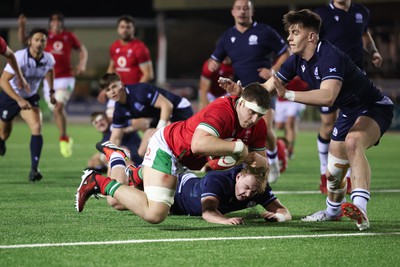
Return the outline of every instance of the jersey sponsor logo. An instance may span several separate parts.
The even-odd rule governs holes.
[[[335,67],[333,68],[329,68],[329,72],[336,72],[337,71]]]
[[[355,15],[356,23],[363,23],[363,15],[360,13],[356,13]]]
[[[250,35],[249,40],[249,45],[257,45],[258,43],[258,36],[254,35]]]
[[[250,201],[247,205],[247,208],[251,208],[256,206],[258,204],[254,201]]]
[[[151,149],[148,147],[145,155],[148,156],[151,154]]]
[[[236,39],[236,37],[231,37],[231,43],[234,43]]]
[[[121,67],[126,67],[127,63],[127,61],[125,57],[121,56],[119,57],[118,57],[117,61],[117,65]]]
[[[53,43],[53,48],[52,53],[56,54],[60,54],[64,53],[62,51],[63,47],[63,43],[59,41],[57,41]]]

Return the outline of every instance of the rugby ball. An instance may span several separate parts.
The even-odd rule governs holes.
[[[227,155],[223,156],[208,156],[207,159],[209,167],[213,170],[228,170],[235,166],[236,165],[237,159],[235,155]],[[238,140],[239,139],[229,138],[228,139],[224,139],[224,140],[233,142]]]

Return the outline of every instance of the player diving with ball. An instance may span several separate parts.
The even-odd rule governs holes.
[[[157,130],[151,138],[140,171],[134,168],[128,168],[133,175],[143,179],[143,191],[128,185],[130,178],[137,181],[137,177],[128,177],[125,172],[126,165],[125,160],[127,153],[122,149],[109,142],[95,145],[99,151],[105,154],[111,169],[110,177],[105,177],[91,170],[85,170],[76,195],[76,207],[79,213],[83,210],[86,202],[91,195],[102,194],[108,196],[108,204],[118,209],[122,207],[129,210],[147,222],[155,224],[163,222],[166,218],[173,203],[179,174],[183,172],[184,167],[194,170],[200,170],[207,161],[207,156],[219,156],[234,155],[237,160],[236,165],[244,163],[256,169],[264,169],[264,173],[268,174],[268,164],[265,154],[265,140],[267,132],[266,123],[261,119],[266,113],[271,103],[270,94],[259,84],[254,83],[245,87],[240,97],[236,96],[226,96],[216,100],[187,120],[173,123]],[[227,138],[235,138],[237,141],[226,141]]]

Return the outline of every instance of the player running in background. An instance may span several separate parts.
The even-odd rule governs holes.
[[[289,155],[289,159],[294,159],[294,147],[298,131],[298,125],[301,115],[305,108],[304,104],[292,102],[282,98],[278,97],[275,103],[275,115],[274,120],[276,128],[282,130],[283,128],[285,134],[284,138],[286,141],[286,145]],[[301,80],[301,79],[297,77],[291,81],[286,87],[288,90],[303,91],[309,89],[308,84]],[[278,151],[279,153],[279,146]]]
[[[176,122],[161,128],[151,137],[143,163],[142,171],[144,192],[123,183],[128,179],[124,171],[126,155],[122,150],[110,143],[98,144],[97,148],[105,154],[111,164],[111,178],[104,177],[92,171],[85,171],[76,196],[76,207],[79,212],[83,210],[85,203],[91,195],[99,193],[113,197],[115,201],[114,205],[120,205],[136,214],[149,223],[160,223],[165,220],[174,201],[178,175],[183,172],[184,166],[192,170],[200,170],[207,161],[206,156],[221,156],[230,155],[235,157],[237,165],[243,162],[255,168],[262,168],[266,173],[268,165],[265,155],[265,143],[266,127],[265,123],[261,118],[267,111],[270,105],[270,97],[268,92],[258,84],[250,84],[243,92],[241,97],[228,96],[217,99],[185,121]],[[241,140],[231,141],[223,140],[229,138],[235,138]]]
[[[49,19],[49,25],[47,45],[45,51],[50,52],[54,57],[56,61],[54,72],[55,75],[54,84],[50,85],[46,79],[43,84],[43,94],[48,106],[53,112],[55,121],[60,133],[59,142],[60,140],[60,151],[63,157],[69,157],[72,155],[73,139],[67,133],[67,119],[66,106],[72,94],[75,87],[76,80],[75,76],[81,74],[86,71],[88,57],[88,53],[86,48],[78,39],[74,33],[65,29],[64,22],[64,18],[63,13],[52,13]],[[18,20],[18,36],[21,43],[25,43],[26,22],[26,18],[22,13]],[[79,54],[79,61],[73,70],[71,64],[71,60],[72,50],[76,50]],[[52,104],[49,92],[55,90],[54,96],[57,101],[57,105]]]
[[[366,7],[358,3],[354,3],[350,0],[332,0],[330,4],[316,9],[316,13],[321,17],[322,21],[320,34],[320,38],[328,41],[349,55],[356,65],[362,70],[364,70],[364,50],[369,54],[375,67],[380,67],[382,63],[382,58],[372,38],[368,28],[370,13]],[[322,193],[327,193],[327,182],[325,174],[327,165],[329,145],[334,124],[337,117],[338,111],[337,107],[320,107],[321,124],[318,135],[317,141],[320,163],[320,171],[321,175],[320,182],[320,189]],[[346,174],[348,185],[348,193],[351,192],[350,168]]]
[[[16,83],[18,88],[21,88],[21,90],[26,90],[26,92],[30,92],[30,86],[25,79],[19,66],[17,60],[13,51],[7,44],[5,40],[1,37],[0,38],[0,55],[4,56],[6,58],[7,62],[10,66],[16,78]],[[2,129],[0,132],[0,156],[4,156],[6,152],[5,139],[6,139],[4,135]],[[1,86],[10,86],[7,84],[3,85]]]
[[[219,67],[216,71],[210,71],[208,68],[208,64],[209,58],[203,63],[202,70],[199,83],[199,106],[198,110],[200,110],[213,101],[217,98],[227,94],[226,91],[219,87],[218,81],[219,77],[224,77],[233,79],[234,71],[229,57],[226,57],[222,62]]]
[[[121,81],[126,85],[135,84],[140,82],[145,83],[151,82],[154,78],[153,66],[149,49],[144,42],[135,37],[136,29],[135,21],[133,17],[128,15],[123,15],[117,19],[117,31],[119,38],[110,45],[109,52],[110,58],[109,65],[107,69],[107,73],[116,73],[121,77]],[[107,114],[110,119],[112,119],[113,109],[114,111],[115,102],[109,99],[107,103]],[[104,90],[99,93],[98,99],[101,104],[107,102]],[[138,121],[134,121],[131,123],[141,123]],[[138,127],[137,125],[133,125],[133,127]]]
[[[12,131],[13,120],[19,114],[29,127],[31,134],[30,144],[31,162],[31,170],[29,176],[29,180],[33,182],[41,180],[42,176],[38,168],[43,144],[43,139],[41,131],[42,123],[42,115],[39,106],[39,99],[38,88],[45,77],[50,86],[53,84],[54,76],[53,68],[55,63],[54,57],[49,53],[44,51],[47,39],[47,30],[39,28],[35,28],[30,31],[28,42],[28,47],[24,49],[16,51],[15,56],[23,75],[29,83],[30,89],[20,87],[19,79],[21,79],[20,74],[16,74],[13,68],[12,64],[7,64],[1,76],[1,86],[3,90],[0,93],[0,137],[3,141],[2,143],[8,139]],[[49,96],[52,103],[57,104],[53,90],[49,90]]]
[[[256,22],[253,22],[254,7],[252,2],[248,0],[235,0],[232,7],[231,12],[236,24],[223,33],[219,39],[216,48],[212,54],[209,63],[209,69],[215,72],[227,55],[232,61],[235,76],[235,80],[239,80],[245,86],[254,82],[263,82],[271,76],[271,70],[277,71],[281,65],[290,54],[286,42],[273,28],[268,25]],[[269,182],[275,182],[279,176],[279,161],[277,155],[277,142],[276,135],[273,129],[273,121],[274,113],[272,108],[264,118],[267,124],[268,132],[266,142],[268,159],[270,167],[269,178]]]

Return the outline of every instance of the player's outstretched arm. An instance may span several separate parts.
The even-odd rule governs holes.
[[[208,196],[201,199],[202,209],[202,218],[206,221],[212,223],[224,224],[233,225],[239,225],[244,224],[243,218],[237,217],[230,218],[225,216],[218,211],[219,201],[219,199],[215,197],[211,196]]]
[[[266,211],[260,215],[268,222],[279,222],[288,221],[292,219],[292,217],[289,211],[286,207],[282,205],[278,199],[274,200],[264,207]]]

